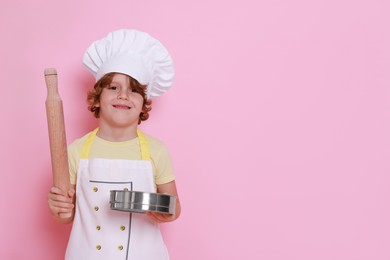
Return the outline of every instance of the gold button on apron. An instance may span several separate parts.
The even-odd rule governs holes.
[[[118,247],[119,250],[123,250],[123,246],[121,245],[119,246]]]
[[[101,250],[101,246],[99,245],[97,245],[96,248],[97,250]]]
[[[97,230],[100,230],[101,228],[98,224],[96,227]]]
[[[93,187],[93,191],[96,192],[98,191],[98,188],[97,187]]]
[[[120,230],[123,231],[125,230],[125,226],[120,226]]]
[[[94,208],[95,211],[98,211],[99,209],[98,205],[97,207],[96,205]]]

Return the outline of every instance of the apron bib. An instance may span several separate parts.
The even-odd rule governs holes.
[[[145,215],[111,210],[109,204],[110,190],[122,190],[126,188],[131,191],[155,192],[154,181],[148,144],[144,135],[137,129],[141,150],[142,160],[123,160],[94,158],[89,160],[89,151],[98,129],[95,129],[88,137],[83,149],[79,163],[76,190],[76,208],[74,221],[65,257],[66,260],[83,260],[96,259],[113,260],[119,259],[128,260],[169,260],[167,249],[162,237],[158,224]]]

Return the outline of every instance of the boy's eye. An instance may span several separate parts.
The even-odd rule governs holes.
[[[121,87],[120,87],[116,85],[108,85],[107,88],[108,90],[117,91],[117,92],[121,91]],[[127,88],[127,91],[130,93],[139,93],[135,90],[137,89]]]
[[[112,90],[116,90],[119,88],[117,86],[113,85],[112,86],[108,86],[108,89]]]

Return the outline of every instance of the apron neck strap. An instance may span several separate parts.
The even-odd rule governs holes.
[[[151,159],[148,142],[144,134],[138,129],[137,128],[137,133],[140,146],[141,154],[141,159],[144,160],[151,160]]]
[[[148,143],[146,138],[144,134],[138,129],[137,130],[137,134],[140,146],[141,154],[141,159],[144,160],[150,160],[150,155]],[[89,158],[89,154],[92,143],[94,139],[99,128],[97,128],[91,132],[88,136],[86,141],[83,147],[81,155],[81,159],[85,159]]]

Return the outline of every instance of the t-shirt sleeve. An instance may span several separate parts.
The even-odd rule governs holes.
[[[68,148],[68,157],[69,165],[70,183],[73,185],[77,184],[76,183],[77,177],[77,173],[80,156],[81,151],[80,148],[80,141],[78,140],[69,145]]]
[[[172,162],[170,156],[166,147],[163,143],[159,142],[158,148],[156,152],[155,157],[153,159],[155,166],[156,171],[155,176],[155,181],[156,185],[159,185],[171,182],[171,181],[175,180],[175,177]]]

